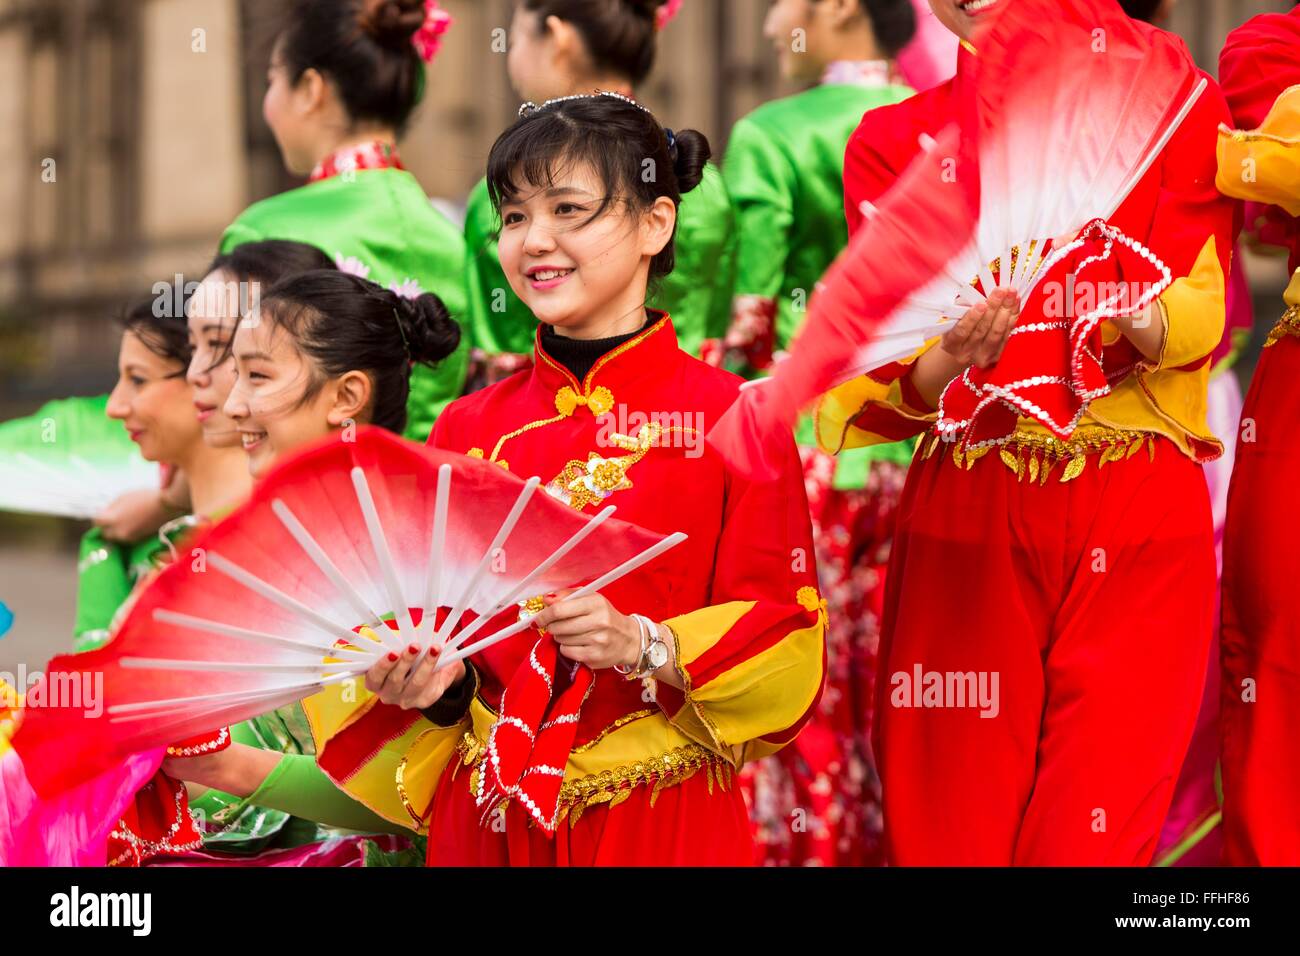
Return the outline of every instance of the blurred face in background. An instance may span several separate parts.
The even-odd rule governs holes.
[[[547,22],[539,14],[526,10],[522,4],[516,4],[509,33],[507,63],[507,70],[512,87],[521,99],[538,103],[567,94],[571,91],[563,75],[571,72],[564,67],[556,34],[547,27]],[[561,23],[553,17],[552,22]]]
[[[784,78],[798,82],[812,83],[819,80],[831,60],[826,51],[830,45],[827,41],[848,22],[854,22],[863,17],[859,0],[772,0],[764,25],[764,35],[774,46]]]
[[[222,411],[236,378],[231,346],[241,309],[240,282],[228,273],[218,270],[206,276],[187,303],[187,319],[192,355],[186,378],[193,389],[193,404],[207,444],[214,447],[234,447],[242,443],[236,423]]]
[[[122,422],[132,440],[138,444],[142,456],[149,461],[178,464],[189,460],[195,446],[202,443],[202,432],[194,412],[192,391],[185,379],[185,368],[179,361],[159,355],[150,349],[136,333],[128,330],[123,333],[119,353],[119,378],[109,397],[106,410],[108,417]]]
[[[267,88],[263,102],[263,116],[277,143],[286,169],[295,175],[305,176],[313,169],[317,160],[315,143],[316,135],[315,125],[309,118],[309,111],[315,100],[313,85],[324,82],[314,70],[309,70],[295,83],[291,82],[288,68],[284,64],[278,43],[273,52],[267,74]]]

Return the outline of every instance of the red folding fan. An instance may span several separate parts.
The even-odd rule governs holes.
[[[335,439],[294,456],[265,479],[245,505],[198,537],[139,596],[109,644],[95,652],[54,658],[45,678],[52,689],[103,676],[103,717],[71,703],[31,711],[14,741],[38,790],[54,793],[134,752],[255,716],[362,673],[384,654],[411,645],[440,649],[440,667],[508,638],[531,625],[523,605],[534,596],[580,585],[579,594],[593,593],[654,559],[686,538],[680,533],[665,537],[612,518],[614,505],[588,517],[537,491],[540,479],[521,480],[494,464],[407,442],[376,429],[362,429],[353,441]],[[363,625],[372,629],[378,640],[358,635]]]

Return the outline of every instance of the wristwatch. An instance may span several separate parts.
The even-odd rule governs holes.
[[[639,679],[651,675],[669,661],[668,646],[661,636],[655,623],[641,615],[633,615],[648,631],[652,638],[644,648],[642,655],[637,667],[632,676]]]

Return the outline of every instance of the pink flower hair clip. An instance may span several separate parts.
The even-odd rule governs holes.
[[[683,4],[683,0],[667,0],[668,1],[656,11],[656,30],[661,31],[671,22],[676,18],[680,11]]]
[[[424,22],[412,37],[412,43],[424,63],[430,63],[439,51],[442,37],[452,25],[453,20],[449,13],[441,8],[437,0],[426,0]]]

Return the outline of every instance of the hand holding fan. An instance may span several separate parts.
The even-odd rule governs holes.
[[[950,385],[942,418],[954,432],[994,405],[1012,416],[1045,411],[1044,423],[1069,431],[1082,404],[1105,388],[1105,375],[1087,361],[1101,354],[1098,326],[1109,310],[1141,308],[1168,283],[1168,271],[1140,245],[1097,222],[1111,217],[1162,151],[1205,87],[1181,40],[1133,22],[1112,0],[1017,0],[999,5],[977,43],[974,75],[958,79],[955,120],[961,125],[959,142],[949,130],[934,142],[923,136],[921,155],[869,216],[866,224],[830,271],[788,358],[763,386],[749,389],[709,437],[733,459],[748,463],[759,432],[772,436],[817,394],[918,350],[998,286],[1019,292],[1022,317],[999,365],[1016,366],[1015,379],[973,372]],[[1144,296],[1107,303],[1067,322],[1047,320],[1040,286],[1050,273],[1063,278],[1087,266],[1089,282],[1144,288]],[[1029,389],[1039,389],[1019,406],[1007,398]],[[1054,238],[1079,235],[1058,249]],[[761,460],[751,469],[771,471]]]
[[[384,654],[412,645],[441,651],[440,667],[527,629],[530,619],[515,606],[536,595],[585,584],[580,593],[592,593],[647,563],[686,538],[682,533],[664,537],[611,518],[613,507],[588,517],[537,491],[539,479],[521,480],[493,464],[406,442],[379,430],[362,429],[354,441],[334,440],[293,457],[270,474],[244,506],[197,538],[142,592],[110,643],[97,652],[54,659],[46,676],[50,684],[102,673],[105,714],[99,721],[70,706],[33,712],[14,744],[26,754],[36,786],[56,790],[123,755],[243,720],[363,673]],[[361,627],[369,627],[376,640],[358,636]]]

